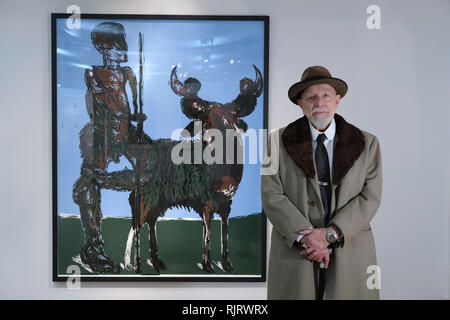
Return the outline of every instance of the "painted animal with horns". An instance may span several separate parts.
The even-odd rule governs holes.
[[[132,190],[129,200],[132,211],[132,228],[127,245],[125,261],[122,267],[135,269],[137,273],[141,272],[140,242],[139,237],[142,226],[147,222],[149,227],[150,256],[149,263],[158,274],[168,268],[159,256],[156,229],[158,218],[164,215],[169,208],[180,207],[192,209],[201,216],[203,227],[202,256],[201,269],[209,274],[214,272],[210,251],[210,226],[215,212],[221,217],[221,261],[216,264],[225,272],[230,273],[234,270],[229,258],[228,237],[228,219],[233,198],[241,181],[243,173],[243,148],[241,133],[247,131],[247,125],[242,118],[251,114],[257,105],[257,99],[263,91],[263,78],[259,69],[254,65],[256,79],[243,78],[240,82],[240,92],[234,100],[225,104],[201,99],[198,95],[201,87],[200,81],[195,78],[187,78],[183,83],[178,79],[175,66],[171,72],[170,85],[173,92],[181,98],[180,104],[182,112],[192,120],[185,128],[191,137],[195,136],[195,126],[201,122],[202,139],[180,141],[168,139],[153,140],[150,144],[144,145],[144,155],[142,159],[140,208],[136,208],[136,197],[135,176],[131,170],[124,170],[110,174],[101,178],[106,188],[122,191]],[[223,159],[210,164],[196,162],[175,164],[171,157],[173,149],[180,147],[180,143],[191,144],[186,150],[191,150],[190,160],[195,158],[194,150],[201,146],[201,151],[212,146],[215,140],[207,137],[210,129],[218,130],[225,138],[228,130],[234,131],[233,151],[231,156],[223,138]],[[131,243],[133,242],[135,251],[134,267],[130,263]],[[212,149],[217,150],[217,144]],[[115,181],[109,185],[108,181]]]

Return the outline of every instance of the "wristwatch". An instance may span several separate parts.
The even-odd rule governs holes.
[[[326,233],[326,238],[328,242],[333,243],[337,241],[338,239],[336,235],[331,228],[327,228],[326,230],[327,234]]]

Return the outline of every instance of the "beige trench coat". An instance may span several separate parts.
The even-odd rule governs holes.
[[[271,161],[263,166],[262,187],[261,185],[263,210],[273,226],[269,261],[268,282],[268,299],[315,299],[315,271],[317,263],[312,263],[299,253],[299,249],[293,245],[300,231],[312,227],[316,228],[324,227],[324,214],[312,151],[312,140],[307,117],[302,117],[285,127],[273,132],[269,137],[268,150]],[[382,185],[381,153],[377,138],[371,134],[360,130],[335,114],[336,134],[332,175],[332,201],[330,218],[330,224],[334,224],[343,232],[344,242],[340,245],[335,245],[328,269],[324,295],[324,299],[379,299],[379,285],[374,286],[372,281],[375,274],[371,266],[377,266],[374,239],[370,223],[380,204]]]

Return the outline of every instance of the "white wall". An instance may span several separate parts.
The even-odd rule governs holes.
[[[51,65],[50,12],[64,12],[68,5],[77,3],[85,13],[164,14],[270,15],[270,29],[269,128],[281,128],[300,116],[302,112],[287,99],[287,88],[298,80],[305,67],[318,64],[327,66],[334,75],[348,81],[349,91],[338,110],[347,120],[379,137],[383,153],[384,189],[382,206],[373,221],[378,256],[382,277],[382,299],[441,299],[449,297],[449,222],[450,202],[449,169],[450,157],[448,120],[450,115],[450,41],[448,37],[450,1],[322,0],[318,1],[294,0],[214,0],[44,1],[2,0],[0,4],[1,66],[0,134],[1,158],[0,210],[3,217],[0,227],[0,298],[63,299],[266,299],[266,284],[195,283],[83,284],[81,290],[69,290],[63,285],[51,282],[52,237],[51,232]],[[372,3],[381,7],[381,30],[370,31],[366,27],[366,9]]]

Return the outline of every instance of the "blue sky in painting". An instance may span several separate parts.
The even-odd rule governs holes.
[[[262,21],[187,21],[151,20],[112,20],[82,19],[80,30],[71,30],[67,28],[65,19],[57,19],[57,92],[58,138],[57,142],[58,158],[58,212],[79,214],[79,210],[72,198],[72,188],[80,173],[81,161],[79,149],[79,132],[89,120],[85,103],[86,86],[84,82],[84,70],[93,65],[102,65],[102,57],[92,45],[89,34],[96,24],[106,21],[115,21],[121,23],[126,29],[128,48],[128,62],[122,65],[129,65],[138,77],[139,66],[138,35],[140,31],[144,36],[144,112],[148,118],[144,124],[144,131],[153,139],[170,137],[173,130],[185,127],[190,121],[180,110],[180,98],[171,91],[169,84],[170,73],[173,66],[178,66],[178,74],[181,81],[189,77],[194,77],[200,80],[202,85],[199,95],[202,99],[224,103],[234,100],[239,92],[239,81],[244,77],[255,78],[255,73],[252,64],[256,65],[264,74],[264,25]],[[260,185],[260,158],[257,164],[248,164],[248,143],[246,143],[246,160],[243,179],[233,200],[231,216],[239,216],[261,212]],[[104,216],[131,216],[127,193],[102,190],[102,212]],[[243,118],[251,129],[259,130],[263,128],[263,93],[258,99],[258,105],[252,114]],[[197,215],[181,209],[171,209],[166,213],[166,217],[197,217]],[[128,161],[123,158],[120,164],[110,164],[108,171],[120,170],[125,167],[132,168]],[[131,107],[131,94],[128,87],[128,96]],[[213,45],[205,45],[209,41]]]

